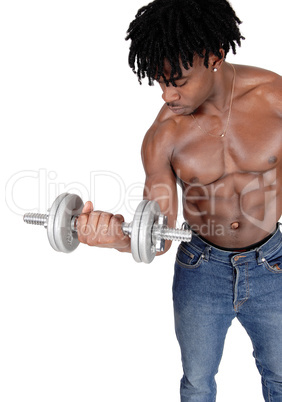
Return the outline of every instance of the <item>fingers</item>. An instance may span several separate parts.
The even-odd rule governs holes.
[[[89,215],[93,210],[93,205],[91,201],[87,201],[89,202],[86,202],[79,217],[78,216],[77,225],[77,232],[79,241],[83,243],[85,242],[85,237],[87,234],[87,230],[88,230],[87,226],[89,217]]]
[[[118,232],[120,236],[127,237],[123,232],[122,229],[122,224],[124,221],[124,217],[122,215],[118,214],[117,214],[113,216],[112,221],[113,227],[115,227],[115,231],[117,234]]]
[[[101,239],[107,235],[110,219],[114,215],[100,211],[93,211],[93,202],[89,201],[85,203],[82,212],[77,221],[77,226],[78,240],[82,243],[90,245],[98,245]]]
[[[98,244],[104,237],[105,237],[109,234],[108,232],[109,230],[111,218],[112,218],[113,214],[108,213],[100,211],[92,211],[89,215],[88,224],[90,232],[91,230],[92,239],[90,235],[90,242],[96,240]]]
[[[84,206],[82,210],[82,213],[85,214],[89,213],[94,210],[93,203],[91,201],[87,201]]]
[[[114,215],[110,213],[99,211],[93,211],[93,205],[90,201],[85,204],[81,214],[78,219],[77,226],[78,240],[82,243],[88,244],[89,246],[110,247],[108,248],[119,247],[125,247],[124,242],[128,247],[128,237],[123,234],[122,227],[122,223],[124,219],[122,215]]]

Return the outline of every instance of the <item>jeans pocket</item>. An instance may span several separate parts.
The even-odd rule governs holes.
[[[184,268],[193,269],[195,269],[199,267],[203,259],[203,254],[199,254],[199,252],[193,250],[189,250],[182,245],[180,245],[177,252],[176,261],[178,265]]]
[[[282,272],[282,263],[281,258],[268,259],[264,258],[262,260],[264,265],[267,270],[272,272],[275,273],[281,274]]]

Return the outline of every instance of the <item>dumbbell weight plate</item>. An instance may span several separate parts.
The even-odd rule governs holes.
[[[58,249],[55,241],[54,224],[56,217],[58,208],[63,199],[68,195],[67,193],[63,193],[58,196],[53,203],[49,211],[48,212],[48,217],[47,232],[47,236],[50,244],[55,251],[59,251]]]
[[[140,224],[139,241],[139,254],[142,262],[147,263],[151,263],[155,257],[156,253],[156,248],[154,242],[153,244],[153,239],[152,232],[154,224],[158,219],[158,218],[161,213],[159,205],[156,201],[148,201],[143,211]]]
[[[64,193],[56,199],[54,203],[51,208],[48,219],[47,233],[51,245],[56,251],[60,251],[65,253],[69,253],[73,251],[78,247],[79,243],[77,233],[72,231],[71,224],[71,220],[73,216],[77,216],[81,214],[84,205],[82,200],[77,194],[72,194]]]
[[[131,249],[132,255],[135,261],[138,262],[142,262],[139,250],[139,241],[140,225],[142,216],[144,209],[148,202],[148,200],[144,200],[139,203],[139,204],[135,212],[134,217],[132,222],[131,235]]]
[[[138,206],[135,213],[132,224],[131,239],[131,247],[132,255],[135,261],[138,262],[150,263],[154,258],[156,254],[155,246],[152,240],[152,231],[154,223],[156,222],[160,213],[160,209],[158,203],[154,201],[142,200]]]

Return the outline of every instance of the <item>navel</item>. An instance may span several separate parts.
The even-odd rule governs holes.
[[[239,222],[235,222],[231,223],[230,227],[231,225],[231,229],[235,230],[239,228],[240,224],[239,226]]]
[[[276,156],[272,156],[268,159],[268,163],[271,164],[273,164],[277,162],[277,157]]]
[[[199,183],[199,178],[197,177],[192,177],[190,181],[190,183],[195,184],[195,183]]]

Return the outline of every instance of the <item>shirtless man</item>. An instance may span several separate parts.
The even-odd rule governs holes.
[[[257,367],[262,377],[263,393],[265,401],[282,402],[282,236],[278,224],[282,210],[282,80],[279,75],[259,68],[229,64],[225,60],[228,51],[241,44],[242,37],[238,27],[241,22],[228,2],[223,0],[156,0],[140,10],[130,25],[127,38],[131,40],[129,63],[140,81],[147,76],[150,85],[156,80],[161,86],[165,103],[155,121],[145,136],[142,147],[142,158],[146,176],[144,198],[157,200],[163,213],[168,216],[168,224],[174,226],[177,216],[177,182],[183,189],[183,215],[193,231],[192,242],[180,244],[176,258],[173,291],[176,333],[181,349],[184,374],[181,383],[181,401],[213,402],[216,397],[215,378],[222,354],[225,336],[233,318],[237,316],[252,340]],[[130,251],[130,239],[122,234],[121,225],[124,217],[93,210],[92,202],[87,202],[78,223],[80,241],[92,246],[116,248],[120,251]]]

